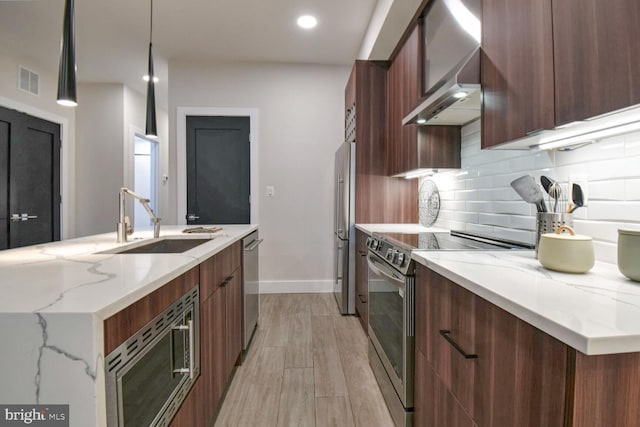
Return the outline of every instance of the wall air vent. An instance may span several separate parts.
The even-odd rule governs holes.
[[[39,74],[36,73],[22,66],[19,66],[18,73],[18,88],[21,90],[37,96],[39,95]]]

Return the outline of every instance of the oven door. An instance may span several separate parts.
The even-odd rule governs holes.
[[[369,293],[369,332],[371,341],[404,407],[409,408],[413,407],[414,339],[414,277],[403,275],[391,267],[380,257],[370,251],[368,257],[369,277],[368,281]]]

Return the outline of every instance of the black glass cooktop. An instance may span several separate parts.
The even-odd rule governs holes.
[[[504,240],[498,240],[484,236],[461,232],[454,231],[450,232],[426,232],[414,234],[392,233],[382,233],[385,238],[391,243],[409,250],[493,250],[516,249],[533,249],[533,245]]]

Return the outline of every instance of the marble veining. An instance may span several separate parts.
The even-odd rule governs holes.
[[[640,351],[640,283],[630,281],[620,274],[615,265],[598,262],[588,274],[567,274],[544,269],[535,258],[533,251],[452,252],[442,251],[418,251],[413,253],[414,259],[479,296],[489,301],[587,355]]]
[[[38,323],[42,331],[42,343],[38,349],[37,368],[34,383],[36,387],[35,394],[35,400],[36,404],[40,404],[40,387],[42,363],[43,354],[45,349],[58,354],[72,361],[81,362],[85,367],[84,371],[89,378],[94,382],[96,381],[97,375],[96,369],[91,367],[89,363],[80,357],[71,354],[57,346],[48,344],[47,322],[43,315],[39,313],[35,313],[38,319]],[[102,358],[102,354],[98,354],[98,358]],[[99,361],[97,361],[95,366],[98,366]]]

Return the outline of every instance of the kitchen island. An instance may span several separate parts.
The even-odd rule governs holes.
[[[0,403],[5,404],[70,404],[70,426],[106,426],[104,355],[104,321],[230,246],[259,227],[255,225],[224,225],[221,231],[211,234],[182,234],[183,226],[163,226],[160,238],[174,236],[197,239],[212,238],[207,242],[182,253],[168,254],[131,254],[103,253],[131,246],[139,246],[141,242],[151,240],[152,230],[136,232],[127,243],[116,243],[116,232],[0,252],[0,343]]]

